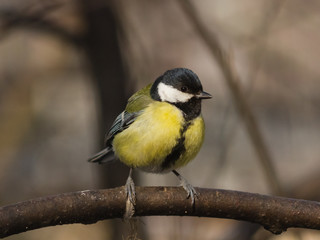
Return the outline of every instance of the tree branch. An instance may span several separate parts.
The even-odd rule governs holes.
[[[293,227],[316,229],[320,230],[320,203],[312,201],[275,197],[257,194],[234,191],[196,188],[200,195],[193,209],[190,203],[190,199],[186,199],[186,193],[181,187],[136,187],[137,201],[135,216],[170,215],[224,218],[248,221],[262,225],[264,228],[275,234],[279,234],[288,228]],[[89,190],[62,194],[35,199],[6,206],[0,208],[0,238],[34,229],[50,226],[75,223],[91,224],[103,219],[122,218],[125,210],[126,195],[122,186],[117,188],[102,190]]]

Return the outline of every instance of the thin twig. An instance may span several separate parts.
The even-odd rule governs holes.
[[[226,82],[229,88],[235,105],[246,126],[250,139],[259,158],[266,171],[267,178],[274,194],[283,194],[283,191],[276,173],[270,153],[267,147],[256,119],[239,84],[240,83],[240,79],[235,70],[229,55],[220,44],[217,36],[207,30],[205,26],[201,21],[195,9],[189,0],[178,0],[181,6],[196,31],[207,46],[212,55],[216,60],[220,67],[225,77]]]

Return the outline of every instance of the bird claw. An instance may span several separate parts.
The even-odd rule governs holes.
[[[181,184],[183,188],[184,188],[187,193],[187,199],[191,198],[191,201],[193,207],[195,204],[195,198],[198,198],[199,194],[194,188],[192,185],[185,181],[181,181]]]
[[[193,186],[187,182],[187,180],[180,175],[176,170],[172,170],[173,173],[177,176],[180,181],[181,186],[184,188],[187,193],[187,199],[191,198],[192,207],[193,206],[195,205],[195,198],[198,198],[199,194],[200,193],[197,193]]]
[[[131,219],[135,212],[136,198],[135,185],[133,179],[131,178],[131,174],[130,174],[126,182],[125,186],[125,190],[127,198],[126,205],[126,210],[124,215],[124,219]]]
[[[125,190],[127,197],[134,206],[136,204],[136,200],[135,185],[133,179],[129,176],[126,182],[125,186]]]

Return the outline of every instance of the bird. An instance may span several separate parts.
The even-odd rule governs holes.
[[[136,202],[135,184],[132,178],[132,170],[137,168],[145,172],[158,173],[164,173],[173,172],[178,178],[181,185],[187,193],[187,198],[190,198],[193,205],[198,194],[192,185],[181,175],[176,170],[182,167],[189,163],[198,153],[202,145],[204,138],[205,127],[203,118],[201,114],[201,100],[213,98],[210,94],[204,91],[198,76],[192,70],[185,68],[175,68],[165,72],[152,83],[143,88],[131,96],[128,100],[125,110],[117,116],[105,138],[105,148],[93,156],[87,161],[95,163],[107,163],[118,159],[130,168],[128,177],[125,186],[125,191],[127,196],[127,200],[134,206]]]

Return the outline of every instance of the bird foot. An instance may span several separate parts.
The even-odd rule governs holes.
[[[185,190],[187,193],[187,199],[190,198],[191,198],[191,201],[193,207],[195,203],[195,198],[198,198],[199,194],[194,188],[191,184],[190,184],[184,179],[181,180],[181,185]]]
[[[195,198],[198,198],[199,195],[191,184],[189,184],[187,180],[175,170],[172,170],[172,171],[178,178],[182,187],[184,188],[187,193],[187,199],[190,198],[191,198],[192,206],[196,205],[195,204]]]
[[[135,210],[136,200],[135,185],[131,176],[129,176],[126,182],[125,186],[125,190],[127,197],[126,206],[126,210],[124,216],[125,219],[130,219],[134,214]]]

